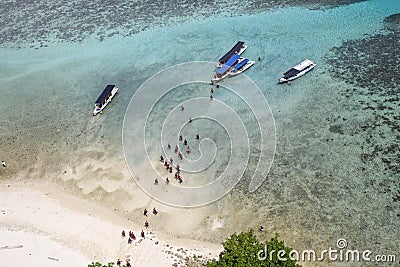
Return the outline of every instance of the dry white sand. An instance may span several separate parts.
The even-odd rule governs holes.
[[[174,263],[184,266],[186,256],[199,255],[204,259],[216,257],[222,249],[220,245],[204,242],[173,238],[151,229],[146,230],[146,239],[140,239],[140,232],[143,227],[126,220],[98,205],[70,195],[64,195],[62,201],[42,192],[13,185],[12,187],[1,187],[0,200],[1,205],[0,212],[0,261],[2,266],[85,266],[92,261],[99,261],[104,262],[115,261],[119,258],[124,261],[128,259],[136,266],[170,266]],[[121,238],[122,228],[128,233],[131,229],[138,238],[131,244],[127,244],[127,237]],[[158,215],[149,214],[149,221],[156,221]]]

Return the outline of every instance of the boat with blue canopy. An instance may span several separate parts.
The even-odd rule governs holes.
[[[242,73],[249,68],[254,65],[255,61],[252,61],[246,58],[239,63],[234,66],[234,67],[230,72],[229,76],[235,76]]]
[[[212,82],[217,82],[229,76],[230,70],[237,64],[238,64],[245,59],[239,56],[241,55],[235,54],[233,54],[231,58],[224,64],[221,67],[217,68],[216,72],[212,80]]]

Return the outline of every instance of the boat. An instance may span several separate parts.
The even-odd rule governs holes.
[[[229,76],[234,76],[238,75],[242,73],[249,68],[255,64],[255,61],[252,61],[246,58],[247,59],[242,60],[240,63],[236,64],[230,72]]]
[[[279,79],[280,84],[281,83],[284,83],[298,78],[302,76],[313,69],[316,65],[315,63],[310,60],[307,59],[302,62],[289,70],[286,72],[285,72],[283,77]]]
[[[95,103],[95,107],[93,111],[93,116],[97,115],[97,114],[102,112],[102,111],[112,99],[118,91],[118,88],[113,85],[107,85]]]
[[[217,69],[211,81],[212,83],[217,82],[229,76],[230,75],[230,71],[232,70],[234,66],[246,59],[242,57],[241,58],[239,54],[233,54],[232,56],[227,62]]]
[[[221,67],[223,65],[235,54],[241,55],[247,48],[248,46],[245,45],[244,42],[240,41],[238,41],[232,49],[225,54],[225,55],[220,58],[218,64],[217,63],[217,68]]]

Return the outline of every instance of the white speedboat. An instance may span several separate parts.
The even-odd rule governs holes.
[[[283,77],[279,79],[280,84],[281,83],[284,83],[298,78],[302,76],[313,69],[316,65],[315,63],[310,60],[307,59],[302,62],[289,70],[286,72],[285,72]]]
[[[226,54],[220,58],[218,63],[217,64],[217,68],[221,67],[222,66],[235,54],[241,55],[247,48],[248,46],[245,45],[244,42],[238,41],[236,45],[229,51]]]
[[[93,116],[97,115],[97,114],[102,112],[102,111],[112,99],[118,91],[118,88],[113,85],[107,85],[95,103],[95,107],[93,111]]]
[[[248,59],[245,59],[243,60],[234,66],[232,70],[231,70],[229,75],[231,76],[235,76],[240,74],[242,73],[249,68],[254,65],[255,61],[252,61]]]
[[[239,64],[246,59],[237,54],[233,54],[233,56],[224,64],[221,67],[217,68],[213,78],[212,78],[211,82],[213,83],[218,82],[227,77],[230,75],[230,71],[238,64]]]

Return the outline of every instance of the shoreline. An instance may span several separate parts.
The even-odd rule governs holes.
[[[222,250],[222,246],[217,244],[189,239],[182,239],[171,236],[151,227],[147,230],[128,219],[122,217],[95,203],[67,194],[60,194],[55,197],[35,189],[28,189],[14,184],[9,187],[1,186],[0,200],[3,204],[0,216],[0,237],[1,242],[0,247],[22,245],[23,248],[13,249],[8,253],[0,254],[0,261],[4,262],[10,255],[22,260],[14,261],[13,266],[23,266],[24,259],[33,259],[38,263],[49,262],[58,266],[68,266],[71,261],[78,259],[89,260],[82,266],[98,261],[104,263],[116,261],[119,257],[123,262],[128,259],[137,266],[148,266],[153,263],[159,266],[170,266],[175,263],[179,265],[184,263],[195,255],[205,260],[217,257]],[[122,238],[120,233],[123,229],[127,234],[131,229],[136,236],[136,241],[128,244],[128,237]],[[155,221],[162,211],[158,215],[149,214],[148,222]],[[144,239],[140,238],[140,232],[143,228],[146,234]],[[43,256],[45,253],[49,257],[59,260],[52,260]],[[14,239],[19,242],[9,242]],[[31,257],[32,255],[42,255],[40,256]],[[69,202],[66,206],[64,202]]]

